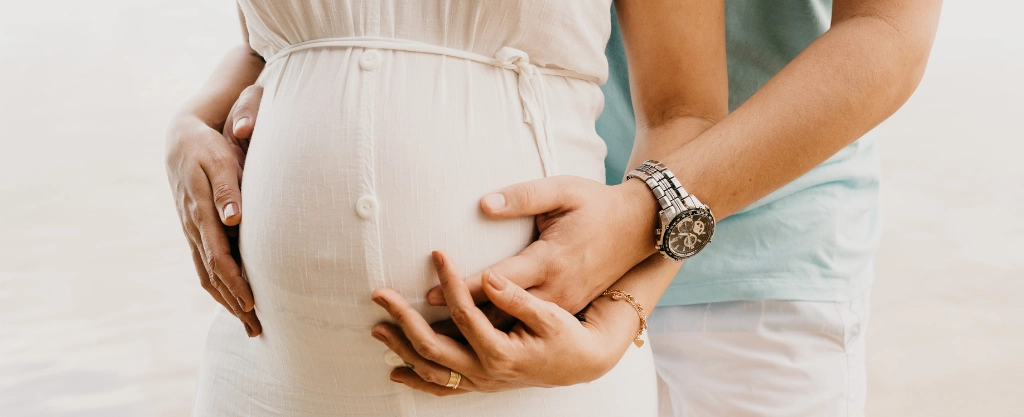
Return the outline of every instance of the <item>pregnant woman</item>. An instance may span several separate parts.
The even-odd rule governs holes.
[[[319,1],[241,0],[240,5],[252,49],[268,61],[259,81],[264,90],[259,123],[246,157],[239,247],[264,334],[250,340],[230,312],[222,311],[213,324],[202,363],[194,413],[198,416],[567,416],[655,416],[657,387],[649,347],[632,348],[606,376],[585,385],[439,398],[386,380],[386,374],[403,362],[370,336],[370,328],[391,318],[369,298],[374,289],[385,287],[397,291],[430,321],[442,320],[447,309],[427,306],[425,295],[438,281],[428,254],[443,247],[465,272],[476,272],[523,249],[534,237],[532,219],[494,221],[480,212],[479,197],[507,185],[553,175],[572,175],[603,182],[605,146],[594,130],[604,102],[599,86],[608,76],[604,49],[610,33],[610,0],[562,1],[323,0]],[[724,48],[724,44],[692,42],[693,48]],[[643,11],[657,17],[658,5]],[[627,304],[619,311],[637,317]]]

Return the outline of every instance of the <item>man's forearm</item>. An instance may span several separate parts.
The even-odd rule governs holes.
[[[809,171],[854,141],[896,111],[910,96],[922,77],[938,17],[938,5],[931,1],[933,7],[924,7],[915,14],[907,26],[871,16],[853,16],[837,22],[743,105],[716,125],[660,160],[671,168],[687,189],[711,207],[718,218],[725,218]],[[679,136],[683,125],[669,121],[663,124],[639,129],[637,140],[649,143],[665,143],[665,139]]]
[[[223,124],[231,108],[243,89],[255,83],[264,66],[264,61],[247,46],[243,44],[229,51],[224,57],[198,93],[183,106],[179,114],[188,114],[198,118],[212,128],[219,131],[223,129]]]

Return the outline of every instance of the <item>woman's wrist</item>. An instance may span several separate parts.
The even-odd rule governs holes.
[[[613,289],[617,289],[632,295],[648,313],[652,311],[664,292],[674,279],[682,264],[665,257],[659,253],[655,253],[635,267],[612,286]]]
[[[658,254],[654,254],[632,269],[609,289],[618,290],[631,295],[642,308],[645,314],[649,316],[665,290],[674,278],[681,265]],[[629,303],[623,300],[615,300],[607,296],[601,296],[593,301],[585,314],[586,322],[599,326],[608,339],[625,343],[632,342],[640,329],[641,321],[637,310]]]
[[[613,364],[618,360],[625,348],[629,347],[638,334],[641,323],[636,310],[628,303],[624,301],[617,301],[607,296],[600,296],[591,303],[583,314],[587,325],[592,325],[600,332],[602,343],[615,349],[607,349],[607,360]]]

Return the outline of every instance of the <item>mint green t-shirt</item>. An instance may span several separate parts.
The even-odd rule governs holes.
[[[875,141],[869,133],[813,170],[734,215],[718,222],[712,243],[696,256],[686,261],[658,305],[678,305],[737,300],[777,299],[817,301],[847,301],[867,291],[873,279],[873,257],[880,235],[879,203],[878,199],[879,163]],[[739,106],[830,26],[831,0],[726,0],[727,51],[731,110]],[[633,143],[635,123],[630,97],[625,55],[613,13],[613,31],[606,50],[610,68],[609,81],[603,86],[606,107],[597,123],[598,133],[605,139],[609,152],[606,160],[607,182],[612,185],[621,182]]]

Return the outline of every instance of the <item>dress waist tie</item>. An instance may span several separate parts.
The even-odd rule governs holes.
[[[515,71],[518,78],[518,91],[523,107],[524,121],[531,126],[545,176],[557,175],[557,170],[550,149],[544,108],[542,106],[543,75],[562,76],[597,83],[598,78],[569,70],[538,67],[530,63],[528,54],[521,50],[509,47],[502,47],[493,58],[461,50],[399,39],[366,37],[316,39],[291,45],[282,49],[266,61],[270,65],[294,52],[307,49],[336,47],[341,48],[350,48],[354,47],[434,54],[464,59]]]

